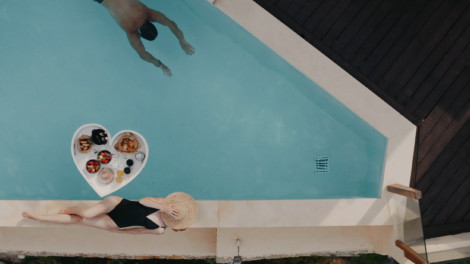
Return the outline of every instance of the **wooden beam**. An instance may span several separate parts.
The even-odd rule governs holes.
[[[409,187],[399,184],[391,184],[393,185],[388,185],[387,188],[388,191],[396,194],[408,197],[414,199],[418,200],[422,198],[422,192],[419,190]]]
[[[401,241],[400,240],[396,240],[395,245],[404,251],[404,256],[411,261],[416,264],[427,264],[428,262],[424,258],[411,248]]]

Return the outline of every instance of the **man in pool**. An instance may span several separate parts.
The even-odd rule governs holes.
[[[193,47],[185,40],[182,31],[177,27],[176,23],[169,19],[162,13],[158,11],[150,9],[138,0],[94,0],[106,7],[115,20],[126,33],[129,41],[131,45],[137,52],[142,59],[153,64],[157,67],[161,68],[165,76],[170,76],[173,74],[167,66],[148,52],[145,49],[140,37],[144,38],[150,41],[154,40],[157,36],[158,32],[152,22],[156,22],[163,25],[168,26],[175,36],[177,37],[182,48],[188,55],[192,55],[195,51]]]

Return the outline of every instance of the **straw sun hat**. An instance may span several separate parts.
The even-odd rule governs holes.
[[[175,229],[184,229],[190,226],[196,221],[198,212],[196,203],[194,199],[189,195],[185,193],[181,192],[177,192],[171,194],[165,198],[165,203],[169,205],[173,205],[176,210],[181,214],[176,218],[162,211],[161,212],[161,216],[165,224],[169,227]]]

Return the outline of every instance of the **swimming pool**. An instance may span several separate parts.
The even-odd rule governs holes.
[[[135,199],[150,195],[165,195],[174,191],[185,191],[202,200],[311,199],[331,198],[379,197],[385,156],[386,138],[354,114],[205,0],[169,1],[145,1],[149,7],[160,10],[177,23],[196,50],[193,56],[186,56],[168,29],[158,26],[159,36],[153,43],[145,42],[147,49],[167,64],[175,75],[171,78],[164,77],[158,68],[140,60],[130,47],[125,36],[104,8],[92,2],[47,0],[40,4],[23,1],[0,0],[0,26],[4,47],[1,51],[0,71],[2,82],[0,94],[0,135],[5,139],[0,158],[0,165],[5,171],[0,191],[0,199],[69,199],[78,200],[99,198],[75,168],[69,150],[71,137],[78,127],[86,123],[100,123],[113,134],[123,129],[133,129],[146,137],[150,150],[147,166],[135,180],[115,194]]]

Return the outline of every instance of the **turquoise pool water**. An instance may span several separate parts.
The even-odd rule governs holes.
[[[125,128],[140,132],[148,141],[150,153],[147,165],[135,180],[114,194],[136,199],[145,196],[164,196],[175,191],[185,191],[202,200],[309,199],[332,198],[376,197],[380,195],[387,139],[233,21],[205,0],[143,1],[150,7],[161,11],[176,22],[197,52],[192,56],[185,55],[169,29],[157,25],[160,34],[154,42],[143,42],[149,51],[168,65],[174,73],[172,78],[165,77],[158,68],[141,60],[127,42],[126,36],[103,7],[93,1],[73,0],[68,1],[54,0],[31,1],[23,0],[0,0],[0,30],[2,47],[0,51],[0,137],[2,141],[0,156],[1,180],[0,199],[95,199],[99,198],[76,169],[70,153],[70,141],[76,129],[86,123],[100,123],[113,134]]]

